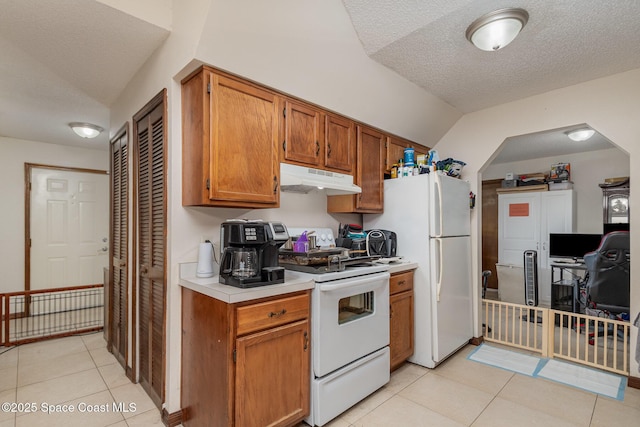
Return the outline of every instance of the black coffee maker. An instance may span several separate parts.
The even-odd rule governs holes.
[[[279,247],[283,245],[289,238],[288,232],[284,224],[276,222],[266,222],[258,220],[246,220],[239,219],[225,221],[221,226],[221,234],[220,239],[222,251],[219,278],[220,283],[242,288],[256,287],[284,282],[284,268],[279,266],[278,257]]]

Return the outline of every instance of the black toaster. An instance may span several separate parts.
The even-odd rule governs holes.
[[[380,256],[384,258],[395,257],[397,248],[397,238],[394,231],[375,229],[366,231],[366,241],[367,255],[372,256]]]

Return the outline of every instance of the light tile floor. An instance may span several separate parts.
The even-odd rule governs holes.
[[[408,363],[393,373],[389,383],[367,398],[329,423],[328,427],[391,427],[419,426],[424,427],[459,427],[463,426],[482,427],[530,427],[580,426],[587,427],[640,426],[640,389],[626,388],[624,401],[619,401],[580,390],[540,378],[532,378],[465,359],[477,347],[469,345],[432,370]]]
[[[477,347],[469,345],[432,370],[408,363],[392,374],[390,383],[332,421],[329,427],[415,427],[450,427],[471,426],[475,427],[580,426],[589,427],[640,426],[640,389],[627,388],[622,402],[558,384],[541,378],[532,378],[467,360],[468,354]],[[0,354],[0,403],[36,403],[38,411],[34,413],[17,413],[0,411],[0,426],[75,426],[92,427],[161,426],[160,413],[139,385],[131,383],[114,357],[106,351],[104,339],[100,333],[66,338],[19,346]],[[66,404],[75,407],[77,412],[47,414],[41,411],[43,404],[53,405]],[[127,413],[113,411],[112,402],[136,403],[136,411]],[[80,406],[98,409],[93,412],[79,412]],[[105,405],[111,409],[101,412]]]
[[[93,427],[162,426],[160,412],[139,384],[134,384],[126,377],[122,367],[106,349],[106,343],[101,332],[28,344],[8,349],[0,347],[0,404],[4,404],[0,410],[0,427],[72,426]],[[135,410],[120,413],[113,403],[135,404]],[[72,408],[75,412],[63,412],[64,408]],[[44,407],[51,408],[50,414],[43,411]],[[27,412],[34,404],[36,411]]]

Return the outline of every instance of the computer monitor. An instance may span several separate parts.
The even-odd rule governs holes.
[[[603,234],[607,234],[614,231],[629,231],[629,223],[604,223],[603,226]]]
[[[601,234],[562,233],[550,233],[549,238],[549,258],[561,258],[582,259],[585,254],[596,250],[599,246],[602,236]]]

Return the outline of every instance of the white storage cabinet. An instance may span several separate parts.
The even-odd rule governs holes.
[[[514,266],[523,267],[523,253],[527,250],[537,250],[540,301],[541,305],[550,303],[549,233],[570,233],[575,231],[576,217],[576,197],[573,190],[558,190],[556,191],[524,192],[503,193],[498,195],[499,202],[498,225],[498,264],[505,266]],[[514,284],[498,283],[499,288],[506,286],[516,286],[524,292],[523,281]]]

